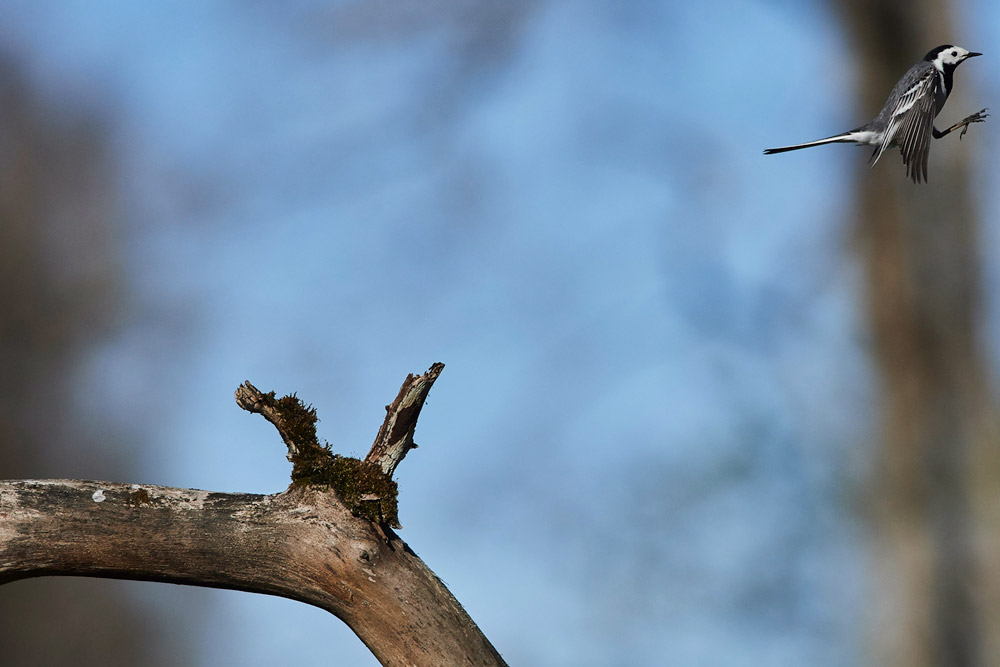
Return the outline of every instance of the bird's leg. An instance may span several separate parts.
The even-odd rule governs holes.
[[[935,128],[932,128],[934,138],[939,139],[947,135],[958,128],[963,128],[959,136],[960,140],[968,130],[968,126],[973,123],[984,122],[989,115],[986,108],[969,116],[943,131],[939,131]]]

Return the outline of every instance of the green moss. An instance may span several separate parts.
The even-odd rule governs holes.
[[[296,484],[327,486],[334,491],[353,514],[376,523],[385,524],[393,528],[399,528],[397,499],[398,489],[396,482],[386,475],[378,465],[350,457],[331,455],[330,463],[312,474],[294,480]]]
[[[274,406],[282,415],[284,419],[283,427],[291,438],[297,442],[318,444],[316,425],[318,421],[316,409],[312,406],[306,406],[294,393],[275,400],[273,391],[266,396],[274,401]]]
[[[294,393],[280,398],[275,398],[275,391],[262,395],[260,401],[274,411],[280,419],[275,424],[285,441],[293,444],[296,452],[292,457],[293,468],[292,481],[307,477],[328,466],[333,458],[329,444],[319,444],[316,426],[318,419],[315,407],[305,405]]]
[[[329,444],[320,445],[316,440],[309,443],[299,443],[298,452],[292,456],[293,469],[291,477],[293,481],[297,481],[308,478],[330,466],[334,458]]]
[[[293,468],[291,477],[294,485],[325,486],[334,491],[345,505],[354,515],[399,529],[397,498],[398,492],[397,483],[384,473],[379,465],[352,458],[333,454],[328,443],[320,444],[317,437],[316,424],[318,420],[315,408],[305,405],[293,394],[277,399],[273,391],[263,397],[280,413],[285,434],[294,442],[298,451],[292,457]]]

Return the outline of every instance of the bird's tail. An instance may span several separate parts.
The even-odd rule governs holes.
[[[773,154],[796,150],[832,143],[852,143],[857,142],[857,138],[855,137],[856,131],[845,132],[840,134],[806,143],[774,148],[765,149],[763,154]]]

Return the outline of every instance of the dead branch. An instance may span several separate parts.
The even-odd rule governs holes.
[[[352,628],[383,665],[505,665],[504,661],[447,588],[385,523],[366,517],[343,501],[320,457],[315,457],[318,467],[298,479],[284,492],[271,495],[231,494],[168,487],[65,480],[0,481],[0,584],[37,576],[68,575],[156,581],[266,593],[299,600],[330,611]],[[387,433],[385,454],[370,453],[361,470],[373,469],[388,479],[383,462],[394,458],[396,465],[410,447],[419,406],[443,366],[436,363],[426,375],[408,377],[379,434]],[[277,427],[293,459],[312,448],[326,451],[331,461],[343,460],[302,435],[310,428],[294,405],[311,414],[314,432],[315,410],[261,393],[246,382],[236,394],[241,407],[262,414]]]
[[[408,375],[393,403],[386,407],[387,415],[365,460],[379,465],[385,474],[391,477],[397,467],[409,450],[417,447],[413,439],[415,428],[421,409],[432,386],[444,368],[444,363],[434,363],[426,374],[417,376],[412,374]]]

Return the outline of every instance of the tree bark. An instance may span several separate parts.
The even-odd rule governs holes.
[[[232,494],[156,486],[63,480],[0,481],[0,584],[24,578],[53,575],[73,575],[166,582],[265,593],[302,601],[330,611],[352,628],[383,665],[504,665],[502,658],[439,579],[390,528],[355,515],[330,488],[315,484],[293,484],[284,492],[271,495]],[[410,435],[417,415],[407,416],[391,411],[386,420],[411,421]],[[435,379],[441,368],[431,367]]]

